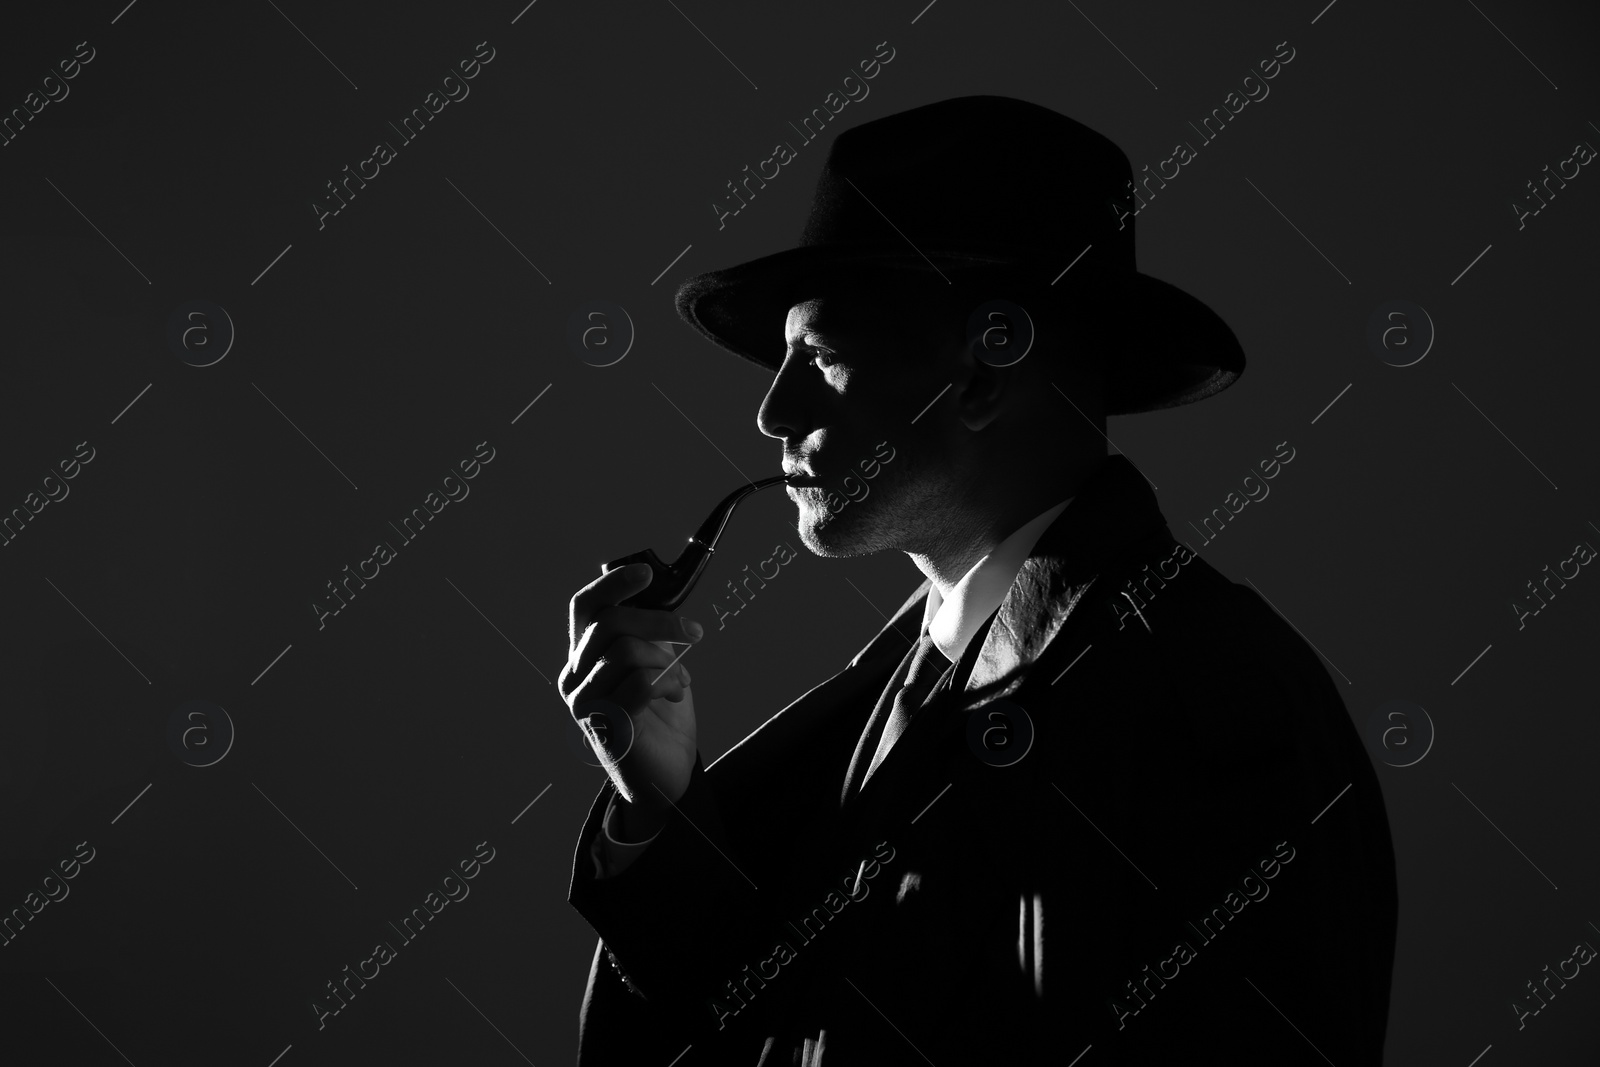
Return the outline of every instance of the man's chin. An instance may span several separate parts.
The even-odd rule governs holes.
[[[826,557],[851,557],[869,555],[891,547],[880,543],[867,510],[849,502],[837,513],[830,512],[819,496],[816,500],[805,497],[797,498],[799,534],[806,547],[816,555]]]

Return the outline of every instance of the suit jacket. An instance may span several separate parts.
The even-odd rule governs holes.
[[[1330,676],[1305,642],[1250,589],[1230,582],[1173,538],[1142,475],[1113,455],[1040,538],[1000,606],[859,793],[845,786],[868,717],[908,651],[896,624],[920,619],[927,581],[844,669],[789,705],[707,768],[698,761],[676,812],[647,851],[619,876],[597,881],[587,851],[614,789],[602,787],[580,836],[568,899],[600,935],[580,1013],[580,1064],[734,1065],[1055,1062],[1159,1064],[1223,1056],[1232,1064],[1381,1064],[1398,909],[1392,844],[1377,777]]]

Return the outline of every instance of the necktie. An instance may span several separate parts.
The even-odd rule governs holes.
[[[952,663],[939,649],[925,631],[915,651],[910,668],[902,687],[896,695],[874,756],[862,781],[863,786],[886,757],[895,742],[908,725],[912,715],[923,705],[939,680]]]

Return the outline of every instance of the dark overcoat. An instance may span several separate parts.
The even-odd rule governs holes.
[[[1146,482],[1124,458],[1111,456],[1040,538],[997,610],[859,793],[846,786],[866,725],[887,686],[899,681],[929,586],[925,581],[849,665],[778,713],[707,768],[699,762],[661,835],[618,877],[596,880],[588,851],[614,789],[602,788],[580,834],[568,900],[601,936],[580,1010],[580,1065],[694,1065],[1071,1064],[1381,1064],[1398,914],[1395,863],[1379,782],[1333,680],[1306,642],[1251,589],[1231,582],[1173,537]]]

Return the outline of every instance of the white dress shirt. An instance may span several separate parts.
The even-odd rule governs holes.
[[[992,551],[974,564],[944,598],[936,585],[930,585],[925,603],[922,630],[930,635],[935,645],[952,663],[958,661],[977,631],[1002,602],[1041,535],[1072,501],[1071,496],[1044,511],[1009,535]],[[602,825],[589,850],[595,866],[595,878],[612,877],[622,872],[654,841],[656,835],[637,843],[620,842],[612,833],[617,796],[613,795],[602,821]]]

